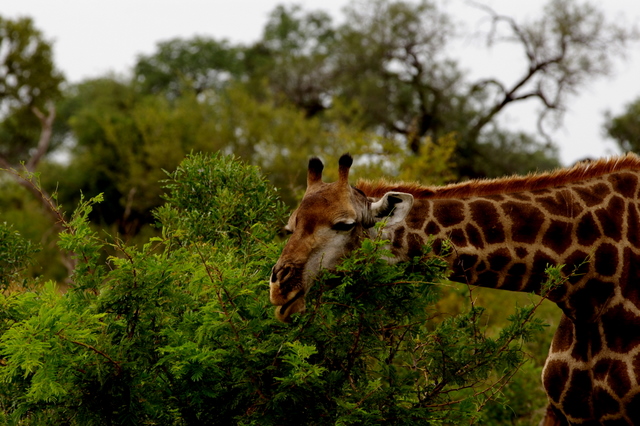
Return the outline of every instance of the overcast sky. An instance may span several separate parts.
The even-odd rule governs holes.
[[[129,72],[139,54],[153,54],[157,42],[177,37],[187,38],[197,35],[228,39],[232,42],[250,43],[259,39],[269,13],[278,4],[293,2],[270,0],[119,0],[100,1],[89,0],[0,0],[0,15],[7,18],[29,16],[33,18],[36,26],[54,46],[54,61],[71,83],[112,72],[122,74]],[[625,61],[617,61],[613,77],[597,79],[588,87],[581,88],[580,96],[572,98],[569,103],[563,126],[552,135],[558,144],[562,162],[567,165],[587,157],[593,158],[617,153],[615,144],[603,136],[604,111],[620,113],[626,104],[640,97],[640,45],[636,45]],[[468,39],[467,47],[459,52],[461,66],[476,78],[501,73],[516,75],[523,62],[518,58],[505,57],[501,52],[484,50],[482,44]],[[612,20],[640,23],[640,0],[608,0],[600,3]],[[522,17],[538,14],[543,1],[488,0],[483,2],[503,14]],[[535,131],[535,104],[508,108],[500,119],[514,129]],[[322,9],[332,14],[340,23],[342,7],[347,4],[347,0],[308,0],[294,2],[309,10]],[[476,16],[477,12],[463,0],[449,0],[446,7],[460,19]]]

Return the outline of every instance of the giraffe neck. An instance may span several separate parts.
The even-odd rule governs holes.
[[[640,157],[628,155],[610,160],[603,160],[548,174],[489,181],[477,181],[436,188],[402,184],[374,184],[365,182],[357,187],[373,199],[388,191],[409,192],[416,200],[404,222],[387,231],[393,253],[400,260],[420,255],[430,235],[435,237],[434,250],[441,253],[442,241],[449,240],[453,248],[447,256],[454,280],[482,286],[539,293],[547,265],[563,265],[562,270],[567,278],[562,285],[547,296],[565,311],[554,337],[542,376],[543,382],[550,404],[545,424],[595,424],[640,425]]]
[[[568,182],[556,187],[458,198],[429,198],[417,199],[403,226],[396,227],[391,236],[393,254],[398,258],[405,259],[418,255],[430,236],[435,237],[434,250],[438,255],[445,240],[451,242],[451,251],[446,256],[452,270],[451,280],[481,286],[518,291],[540,293],[542,283],[546,281],[546,268],[552,265],[564,265],[561,270],[568,279],[547,296],[554,301],[571,317],[593,318],[601,309],[617,287],[628,280],[630,263],[636,262],[640,251],[640,205],[637,197],[639,173],[615,172],[576,182]]]

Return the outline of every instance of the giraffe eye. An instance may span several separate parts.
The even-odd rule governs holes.
[[[333,231],[344,232],[350,231],[355,227],[356,223],[357,222],[336,222],[332,227]]]

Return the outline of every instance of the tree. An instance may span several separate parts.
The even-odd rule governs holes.
[[[515,103],[537,100],[541,106],[539,118],[540,136],[528,137],[526,152],[537,146],[536,157],[544,159],[544,165],[556,166],[558,162],[546,134],[547,118],[553,115],[559,121],[569,98],[589,79],[605,75],[609,72],[612,59],[622,53],[628,42],[638,37],[635,33],[615,23],[606,22],[602,11],[594,6],[570,0],[551,0],[540,18],[521,23],[483,6],[492,23],[486,34],[488,44],[513,43],[522,50],[522,75],[509,83],[492,78],[471,81],[461,72],[449,52],[457,33],[450,16],[440,10],[435,3],[425,0],[416,3],[404,1],[377,0],[366,4],[352,3],[346,10],[345,23],[332,31],[329,21],[325,20],[302,35],[298,34],[309,28],[314,14],[301,14],[299,9],[277,10],[267,27],[278,29],[278,40],[293,40],[307,49],[288,51],[267,50],[280,59],[266,73],[271,81],[277,81],[290,70],[292,62],[298,65],[297,78],[288,77],[287,82],[313,82],[297,93],[305,93],[311,100],[303,103],[318,105],[325,109],[338,99],[355,101],[362,107],[364,123],[367,127],[404,140],[407,153],[417,153],[425,135],[435,140],[452,132],[457,132],[458,144],[455,160],[460,175],[469,177],[495,175],[502,169],[482,145],[492,144],[492,138],[500,132],[500,138],[518,142],[520,138],[499,128],[495,119],[505,108]],[[280,90],[296,104],[302,104],[293,90]],[[522,164],[516,171],[526,173],[528,164]],[[476,168],[479,163],[488,165],[483,169]],[[519,149],[518,143],[508,144]],[[320,33],[324,38],[313,38]]]
[[[365,109],[371,125],[382,125],[385,131],[405,136],[410,151],[418,152],[421,137],[428,136],[436,138],[444,134],[443,127],[452,115],[459,119],[467,103],[458,98],[457,86],[462,86],[462,75],[455,63],[444,55],[447,41],[451,37],[453,28],[449,17],[440,11],[434,4],[424,1],[418,3],[382,1],[378,0],[360,8],[354,3],[346,10],[347,22],[339,31],[341,41],[337,56],[338,66],[342,71],[338,92],[340,96],[358,99]],[[461,128],[453,123],[448,130]]]
[[[162,190],[157,182],[165,177],[165,170],[173,170],[190,151],[203,152],[220,150],[224,147],[216,138],[217,132],[208,106],[198,101],[194,93],[189,92],[171,100],[163,95],[141,94],[134,83],[107,77],[83,82],[68,89],[67,98],[60,106],[61,115],[68,126],[65,130],[76,141],[71,150],[70,164],[58,166],[58,171],[43,183],[49,187],[58,187],[61,203],[76,204],[81,193],[91,197],[103,192],[107,202],[99,206],[93,214],[92,219],[104,225],[111,226],[125,238],[133,237],[145,226],[153,222],[151,211],[160,205]]]
[[[615,140],[619,147],[625,152],[630,151],[640,153],[640,98],[627,105],[623,113],[617,116],[613,116],[609,111],[606,115],[606,122],[604,126],[606,132],[608,136]]]
[[[40,186],[38,190],[29,182],[34,178],[33,172],[52,145],[61,142],[53,137],[56,112],[53,102],[60,97],[60,85],[64,78],[55,68],[52,57],[51,46],[34,26],[32,20],[28,18],[10,20],[0,17],[0,169],[10,170],[12,176],[38,199],[46,212],[53,218],[53,223],[57,224],[57,216],[50,202],[51,197]],[[41,111],[46,107],[47,113]],[[22,162],[24,167],[18,166]]]
[[[31,170],[49,147],[55,111],[51,103],[60,97],[60,88],[63,78],[59,71],[55,68],[52,57],[51,45],[44,39],[40,31],[35,28],[31,19],[25,18],[10,20],[0,17],[0,160],[2,165],[17,164],[21,161],[28,161]],[[41,112],[45,107],[49,110],[49,115]],[[37,152],[31,156],[30,151],[35,147]]]
[[[247,53],[251,55],[254,51],[267,52],[268,59],[262,69],[252,71],[258,75],[267,74],[270,88],[276,93],[284,95],[289,101],[304,111],[307,117],[312,117],[329,107],[332,84],[330,80],[335,72],[330,65],[333,50],[337,41],[331,18],[326,12],[318,11],[303,13],[302,7],[293,5],[288,8],[284,6],[277,6],[271,14],[264,30],[262,40]]]
[[[158,51],[154,54],[146,56],[142,54],[138,59],[134,69],[135,79],[145,93],[164,93],[172,98],[176,98],[187,91],[191,91],[198,95],[208,90],[214,90],[222,88],[228,82],[239,78],[244,74],[243,70],[242,49],[230,45],[226,40],[218,41],[201,37],[196,37],[190,40],[176,39],[158,43]]]

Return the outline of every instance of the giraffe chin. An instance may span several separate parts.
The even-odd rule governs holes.
[[[304,297],[303,292],[301,292],[293,298],[288,302],[281,306],[276,306],[275,313],[276,319],[286,323],[291,322],[291,315],[298,313],[303,313],[305,310],[305,301]]]

